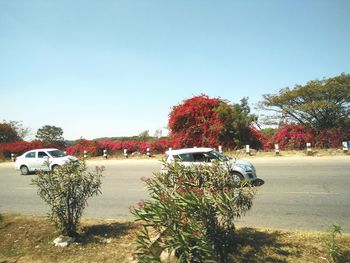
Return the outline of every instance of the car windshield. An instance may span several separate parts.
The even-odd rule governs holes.
[[[67,156],[67,154],[59,150],[51,150],[53,151],[48,151],[48,152],[51,156],[55,158],[58,157],[63,157]]]
[[[213,156],[212,159],[216,159],[220,161],[229,161],[230,159],[230,158],[226,156],[219,152],[215,151],[210,151],[212,152],[207,153]]]

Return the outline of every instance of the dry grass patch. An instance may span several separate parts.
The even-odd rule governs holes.
[[[4,215],[0,221],[0,262],[5,259],[9,262],[129,262],[134,249],[134,238],[138,227],[134,223],[108,220],[82,220],[81,226],[79,230],[80,236],[76,242],[65,248],[54,247],[53,240],[59,235],[55,230],[54,225],[44,217],[21,216],[15,215]]]
[[[324,232],[318,232],[294,231],[294,232],[274,230],[250,228],[240,228],[237,233],[237,241],[238,245],[234,256],[232,256],[232,262],[244,262],[248,263],[269,262],[297,262],[301,263],[320,262],[332,262],[328,256],[327,249],[324,242],[324,239],[328,234]],[[340,262],[350,262],[350,234],[343,234],[340,243],[343,249],[343,255]]]
[[[134,240],[136,233],[140,228],[137,224],[125,221],[109,220],[83,220],[79,229],[80,237],[77,242],[65,248],[55,247],[52,242],[58,235],[55,231],[54,225],[49,222],[45,217],[39,217],[16,215],[3,215],[0,219],[0,262],[118,262],[130,262],[134,249]],[[231,257],[232,262],[245,262],[249,263],[268,262],[330,262],[324,242],[325,233],[313,232],[294,232],[249,228],[239,228],[237,231],[236,240],[239,244]],[[340,262],[350,262],[350,234],[343,234],[339,242],[342,248],[343,254]]]

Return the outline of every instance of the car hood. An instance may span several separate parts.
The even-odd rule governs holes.
[[[252,163],[246,160],[242,159],[232,159],[226,162],[226,163],[228,166],[234,168],[232,167],[243,165],[253,167]]]

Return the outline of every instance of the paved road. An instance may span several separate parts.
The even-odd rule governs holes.
[[[278,157],[270,158],[250,159],[256,167],[259,176],[265,180],[265,185],[259,188],[258,193],[253,203],[253,207],[246,216],[238,220],[238,225],[273,228],[292,229],[326,230],[327,227],[334,223],[340,224],[346,232],[350,232],[350,157],[311,157],[297,158]],[[88,207],[84,215],[88,217],[132,219],[128,207],[137,203],[141,199],[147,199],[147,192],[140,178],[144,176],[151,176],[153,171],[159,170],[160,166],[159,162],[151,160],[126,160],[124,161],[111,161],[89,162],[89,166],[103,165],[107,168],[104,174],[102,189],[103,195],[90,199]],[[13,164],[3,163],[0,167],[0,212],[12,212],[16,213],[45,215],[49,208],[36,196],[36,188],[30,185],[31,180],[36,175],[21,176],[18,171],[13,171]]]

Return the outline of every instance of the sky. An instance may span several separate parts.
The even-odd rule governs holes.
[[[282,88],[305,84],[311,80],[327,78],[350,72],[350,1],[344,0],[236,0],[178,0],[174,1],[160,0],[102,0],[98,1],[80,0],[0,0],[0,121],[22,121],[23,126],[31,128],[32,136],[44,125],[54,125],[63,129],[65,139],[92,138],[137,135],[146,130],[152,135],[156,129],[167,127],[168,115],[173,107],[186,99],[204,93],[211,97],[218,97],[237,104],[243,97],[248,97],[253,113],[260,114],[259,110],[254,108],[264,94],[275,94]]]

